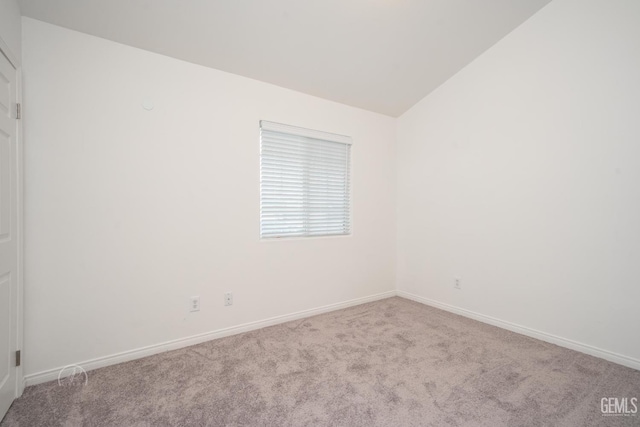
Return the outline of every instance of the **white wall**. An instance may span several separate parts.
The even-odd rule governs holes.
[[[24,17],[23,21],[25,93],[24,107],[26,180],[25,366],[27,375],[174,339],[393,290],[395,277],[394,145],[396,128],[394,119],[85,35]],[[260,118],[353,136],[353,236],[261,242],[259,238],[259,122]],[[187,314],[187,297],[199,294],[202,308],[197,314]],[[223,292],[234,292],[234,306],[223,307]],[[150,112],[140,107],[144,100],[152,100],[156,107]]]
[[[0,46],[6,46],[11,52],[11,60],[14,61],[20,62],[22,52],[21,45],[21,18],[19,6],[16,0],[0,0]]]
[[[397,161],[398,179],[398,239],[397,278],[399,290],[622,355],[640,364],[640,341],[638,337],[640,280],[640,2],[633,0],[555,0],[398,119]],[[454,277],[461,277],[462,290],[453,290]]]

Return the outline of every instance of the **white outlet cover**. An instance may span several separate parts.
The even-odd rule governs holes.
[[[200,297],[198,296],[194,296],[189,298],[189,311],[191,312],[195,312],[200,311]]]

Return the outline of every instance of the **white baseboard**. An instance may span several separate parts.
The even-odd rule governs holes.
[[[397,290],[395,295],[405,298],[430,306],[495,326],[514,332],[586,354],[603,359],[638,370],[640,370],[640,360],[567,339],[502,320],[433,300],[403,291]]]
[[[284,315],[200,334],[119,353],[84,361],[79,361],[72,364],[80,366],[88,371],[144,357],[197,344],[219,338],[230,336],[278,324],[366,303],[395,296],[397,291],[393,290],[361,298],[346,301]],[[65,368],[61,366],[56,368],[27,375],[24,379],[26,385],[30,386],[58,379],[58,373]]]
[[[102,357],[74,363],[88,371],[168,351],[186,347],[215,339],[229,336],[324,313],[354,306],[395,296],[399,296],[408,299],[514,332],[600,358],[635,369],[640,370],[640,360],[615,353],[512,323],[406,292],[399,290],[394,290],[338,303],[244,324],[153,345]],[[56,368],[28,375],[24,379],[25,387],[58,379],[59,372],[65,367]]]

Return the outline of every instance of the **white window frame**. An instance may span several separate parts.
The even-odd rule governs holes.
[[[351,177],[351,137],[262,120],[260,124],[260,238],[267,240],[289,238],[300,238],[350,235],[352,222]]]

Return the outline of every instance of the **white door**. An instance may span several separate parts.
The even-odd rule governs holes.
[[[17,176],[17,162],[16,131],[17,127],[16,112],[16,71],[0,51],[0,419],[4,416],[16,395],[16,370],[18,291],[17,282],[18,275],[17,264]]]

